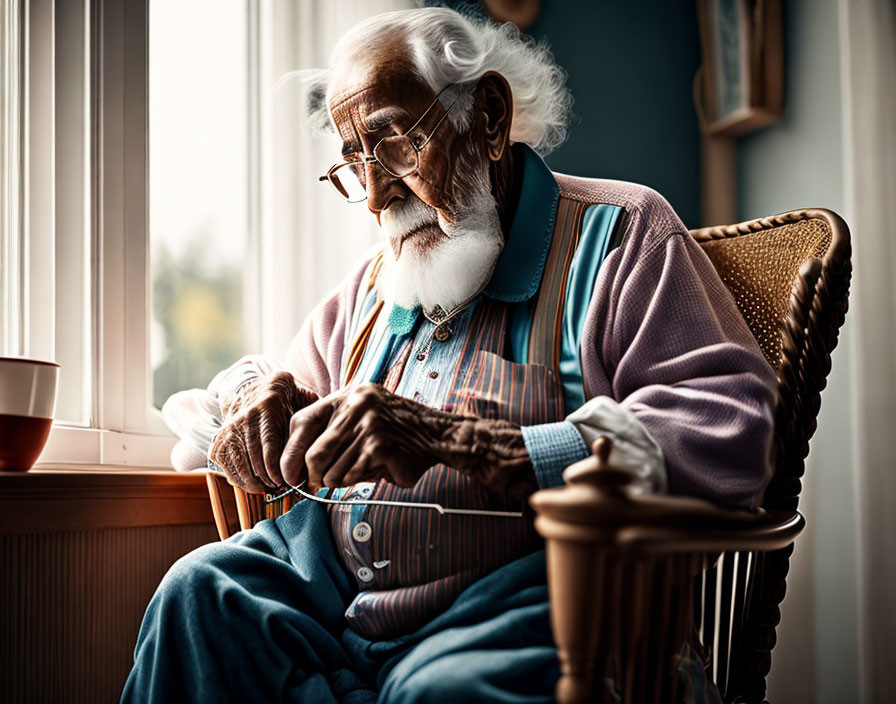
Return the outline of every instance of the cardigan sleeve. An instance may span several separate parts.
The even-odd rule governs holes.
[[[770,478],[770,452],[776,379],[731,297],[708,258],[686,231],[659,236],[641,236],[636,231],[624,245],[610,254],[601,269],[583,331],[581,352],[585,374],[605,374],[610,381],[614,399],[637,418],[661,447],[665,460],[669,492],[701,497],[732,506],[754,506]]]
[[[376,252],[372,250],[350,271],[349,275],[318,304],[304,322],[290,344],[285,357],[285,368],[293,374],[299,383],[309,388],[322,397],[339,389],[343,353],[351,335],[351,321],[359,290],[366,282],[366,274]]]

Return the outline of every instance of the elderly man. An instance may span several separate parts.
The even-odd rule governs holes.
[[[324,177],[346,201],[365,201],[384,232],[384,246],[357,264],[341,287],[317,307],[298,334],[282,368],[263,358],[246,358],[218,376],[208,391],[173,399],[165,411],[187,440],[250,492],[300,487],[315,494],[281,517],[182,558],[166,576],[146,612],[124,700],[389,701],[551,701],[558,670],[549,624],[543,558],[524,499],[538,488],[562,483],[561,471],[588,453],[586,442],[603,434],[613,438],[617,459],[639,469],[646,490],[691,494],[749,508],[767,483],[773,377],[725,287],[665,200],[643,186],[551,174],[540,157],[563,139],[569,98],[551,55],[507,27],[475,23],[447,9],[422,9],[374,17],[341,38],[326,76],[326,109],[343,142],[343,158]]]

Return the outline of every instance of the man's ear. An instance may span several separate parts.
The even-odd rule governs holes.
[[[475,91],[477,95],[476,106],[484,113],[485,125],[484,132],[488,157],[493,161],[500,160],[508,144],[511,127],[513,110],[513,101],[511,89],[505,78],[497,72],[489,71],[480,78]]]

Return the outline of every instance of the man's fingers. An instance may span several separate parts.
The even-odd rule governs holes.
[[[296,486],[300,482],[304,472],[305,467],[304,462],[304,453],[313,440],[310,441],[305,438],[305,432],[300,430],[292,433],[287,441],[280,458],[280,468],[284,481],[291,486]]]
[[[243,437],[245,444],[249,461],[249,472],[256,477],[268,488],[273,488],[274,484],[267,475],[265,466],[261,440],[259,436],[259,428],[253,423],[246,423],[243,427]]]
[[[337,486],[323,479],[325,474],[329,477],[329,471],[359,438],[366,436],[366,427],[360,422],[366,410],[358,406],[345,405],[341,406],[332,416],[328,425],[306,452],[305,463],[310,482],[319,482],[325,486]],[[345,471],[351,468],[349,464]]]
[[[275,416],[269,413],[262,413],[257,430],[259,435],[265,471],[272,484],[279,487],[285,483],[279,466],[281,454],[287,438],[290,417],[284,418],[279,415]]]
[[[360,434],[354,437],[348,436],[348,445],[340,452],[335,461],[330,464],[321,481],[322,485],[327,487],[346,486],[345,477],[356,469],[367,439]],[[307,453],[311,455],[314,451],[314,447]],[[326,433],[317,441],[323,440]],[[309,477],[311,474],[311,470],[309,465]]]
[[[231,482],[237,486],[253,493],[265,493],[265,487],[252,473],[248,457],[241,436],[231,433],[223,450],[223,467],[229,472]]]
[[[305,455],[320,433],[325,429],[334,409],[333,401],[328,397],[316,402],[294,414],[291,419],[289,436],[280,458],[280,468],[282,476],[285,482],[294,486],[298,484],[305,472]]]
[[[280,461],[284,444],[284,438],[278,433],[262,434],[262,449],[264,465],[268,476],[274,485],[279,487],[284,485],[284,479],[280,469]]]
[[[237,441],[237,436],[233,435],[226,448],[226,466],[231,473],[231,479],[236,486],[251,492],[259,492],[265,490],[251,472],[251,467],[241,437]]]
[[[364,481],[373,481],[383,477],[387,481],[391,481],[388,472],[382,472],[383,466],[375,466],[372,462],[372,455],[366,448],[361,450],[351,469],[345,475],[342,479],[342,481],[346,487],[356,483]]]
[[[218,466],[222,468],[227,475],[229,481],[236,486],[241,486],[241,481],[239,472],[231,446],[231,429],[225,426],[214,439],[208,455]]]

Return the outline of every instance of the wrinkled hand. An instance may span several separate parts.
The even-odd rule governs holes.
[[[283,485],[283,478],[280,472],[280,456],[288,437],[291,416],[298,410],[316,401],[318,397],[314,392],[296,385],[295,379],[286,371],[263,376],[244,387],[228,406],[222,409],[225,424],[214,438],[209,453],[210,458],[225,470],[231,483],[254,493],[260,493]]]
[[[297,412],[290,421],[289,438],[281,458],[282,475],[287,482],[294,485],[307,477],[310,486],[341,486],[382,477],[401,486],[413,486],[422,474],[437,461],[435,447],[452,422],[451,415],[394,394],[377,384],[365,384],[350,390],[340,390]]]
[[[443,412],[390,392],[380,385],[367,383],[348,391],[338,391],[295,413],[290,421],[289,437],[281,457],[281,473],[287,484],[296,485],[306,477],[311,488],[341,486],[381,478],[400,486],[413,486],[432,465],[443,462],[493,489],[523,495],[534,490],[536,484],[531,464],[519,428],[511,423]]]

